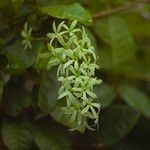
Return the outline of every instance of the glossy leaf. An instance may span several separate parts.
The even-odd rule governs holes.
[[[88,24],[86,23],[91,23],[92,21],[92,19],[88,11],[81,6],[80,4],[76,3],[69,5],[53,5],[41,7],[41,9],[40,9],[42,13],[55,17],[62,19],[77,20],[83,23]]]

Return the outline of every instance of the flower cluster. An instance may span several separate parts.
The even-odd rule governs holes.
[[[24,29],[21,33],[22,38],[23,36],[22,44],[24,45],[24,49],[30,48],[31,50],[32,46],[31,42],[32,38],[32,35],[31,37],[32,32],[32,28],[29,28],[28,30],[28,24],[26,23],[25,22]]]
[[[88,119],[94,120],[94,125],[98,124],[98,116],[100,109],[100,104],[94,100],[97,97],[93,91],[93,86],[96,84],[100,84],[102,80],[98,80],[95,76],[94,78],[95,73],[95,69],[97,69],[100,67],[96,63],[97,58],[94,52],[94,48],[91,44],[91,42],[87,35],[84,27],[77,27],[77,21],[73,21],[70,26],[67,26],[63,20],[57,28],[54,21],[53,26],[54,33],[48,33],[47,36],[51,39],[48,44],[48,48],[54,57],[54,58],[50,60],[48,64],[48,68],[54,65],[59,65],[57,73],[58,80],[61,84],[58,94],[58,100],[66,100],[66,105],[62,109],[66,115],[70,115],[70,122],[76,126],[72,129],[80,129],[86,127],[92,129],[90,125],[88,125]]]

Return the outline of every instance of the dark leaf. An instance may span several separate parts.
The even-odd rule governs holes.
[[[70,150],[71,148],[71,137],[64,132],[61,131],[63,130],[58,129],[56,125],[52,126],[54,127],[50,127],[46,128],[47,127],[42,128],[40,127],[36,128],[35,133],[35,142],[39,148],[41,150]]]
[[[95,86],[94,90],[97,96],[96,100],[97,98],[97,102],[98,101],[101,103],[102,107],[102,108],[107,107],[114,101],[116,97],[116,93],[112,86],[108,84],[104,83],[103,83],[100,85]]]
[[[109,107],[108,108],[102,115],[101,113],[100,122],[100,126],[99,131],[94,133],[90,134],[94,140],[98,141],[100,143],[108,145],[112,145],[116,143],[122,139],[125,136],[129,133],[136,123],[138,121],[139,117],[139,113],[138,113],[129,107],[124,105],[118,104],[120,105],[116,104]]]
[[[15,121],[4,121],[2,125],[2,135],[4,142],[7,146],[9,149],[10,150],[29,150],[31,149],[32,139],[32,134],[31,132],[30,123],[26,121],[16,122],[18,121],[13,122]]]
[[[52,69],[49,71],[44,73],[46,74],[43,77],[42,82],[38,95],[38,105],[41,111],[45,113],[50,113],[56,104],[57,100],[58,83],[56,75],[56,69]]]
[[[43,45],[43,43],[41,42],[33,42],[33,47],[34,48],[25,50],[22,44],[21,40],[16,40],[18,41],[14,41],[14,42],[9,44],[8,46],[4,47],[2,52],[8,57],[9,63],[8,68],[19,69],[23,69],[27,68],[31,66],[35,63],[38,53],[42,47]]]
[[[143,92],[134,86],[128,85],[121,85],[119,92],[120,90],[120,94],[123,100],[130,106],[134,109],[138,111],[147,117],[150,118],[150,100],[148,96]]]

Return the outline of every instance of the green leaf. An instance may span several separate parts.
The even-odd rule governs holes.
[[[96,85],[94,88],[94,90],[97,96],[96,101],[99,101],[101,105],[103,108],[107,107],[115,100],[116,96],[117,96],[115,91],[112,86],[106,83],[104,83],[100,85]]]
[[[23,3],[24,0],[15,0],[11,2],[13,3],[12,4],[16,12],[18,12]]]
[[[91,135],[93,139],[99,142],[107,145],[111,145],[116,143],[122,139],[125,136],[129,133],[134,126],[138,120],[140,115],[135,111],[129,107],[125,105],[117,104],[113,105],[111,105],[102,115],[101,113],[100,124],[100,128],[98,132]]]
[[[0,44],[0,48],[9,42],[13,39],[15,34],[14,34],[7,24],[5,24],[1,19],[0,21],[0,27],[1,31]]]
[[[145,39],[143,44],[143,42],[141,43],[139,42],[137,46],[138,46],[138,50],[137,55],[138,56],[135,63],[130,64],[130,66],[128,70],[129,73],[130,71],[130,76],[128,77],[130,77],[137,80],[138,79],[148,81],[150,81],[150,68],[149,70],[150,62],[150,50],[149,52],[150,45],[148,37],[147,40]]]
[[[21,82],[20,82],[19,78],[15,77],[17,78],[12,78],[8,84],[6,86],[5,90],[5,94],[2,102],[3,104],[4,112],[8,115],[12,116],[16,116],[18,115],[24,110],[28,108],[32,105],[32,97],[31,92],[29,92],[23,87]]]
[[[128,85],[121,85],[120,90],[119,88],[120,94],[121,96],[124,101],[128,103],[127,104],[133,108],[134,109],[138,111],[147,117],[150,118],[150,100],[148,96],[143,92],[134,86]]]
[[[122,72],[127,71],[129,65],[134,61],[135,53],[135,48],[133,40],[131,36],[123,19],[113,16],[109,16],[111,17],[107,17],[98,21],[94,24],[94,29],[96,33],[99,37],[102,40],[110,47],[108,48],[102,49],[102,53],[100,50],[99,52],[102,60],[104,56],[105,60],[101,62],[106,62],[103,64],[105,65],[101,64],[102,68],[107,69],[112,68],[110,69],[114,71],[112,72]]]
[[[91,16],[88,11],[83,8],[80,4],[76,3],[69,5],[53,5],[41,7],[41,9],[40,9],[42,13],[55,17],[62,19],[77,20],[83,23],[88,24],[92,22],[92,20]]]
[[[35,142],[40,150],[70,150],[71,148],[71,140],[69,136],[65,133],[60,130],[55,126],[52,128],[45,128],[47,127],[41,128],[41,127],[36,129],[35,136]]]
[[[0,72],[0,103],[2,98],[3,93],[3,89],[5,84],[7,83],[10,78],[10,76],[5,74],[2,72]]]
[[[125,142],[120,142],[119,144],[113,147],[111,150],[143,150],[143,149],[139,148],[139,146],[137,145],[137,143],[133,143],[133,142],[127,141],[127,142],[126,141]],[[144,149],[145,150],[145,149]]]
[[[20,114],[23,110],[29,108],[32,104],[32,99],[30,95],[25,92],[22,92],[18,94],[18,90],[16,91],[13,90],[14,93],[16,93],[15,97],[11,92],[11,95],[13,96],[11,96],[6,99],[4,99],[5,103],[4,101],[3,107],[5,108],[5,113],[11,116],[16,116]]]
[[[57,95],[58,90],[58,86],[56,74],[56,69],[51,69],[50,71],[46,72],[45,71],[45,76],[44,74],[42,82],[38,95],[38,105],[41,111],[45,113],[49,113],[55,106],[58,98],[58,93]]]
[[[150,120],[145,118],[146,117],[141,117],[138,122],[136,126],[129,136],[126,137],[120,142],[115,145],[114,146],[112,150],[149,150],[150,145],[149,140],[150,142]]]
[[[29,150],[31,149],[32,139],[32,133],[31,131],[29,122],[25,121],[17,122],[18,121],[13,122],[15,121],[4,121],[2,125],[2,137],[6,146],[10,149],[8,150]]]
[[[128,27],[134,37],[139,37],[137,38],[141,39],[149,37],[150,33],[149,26],[149,20],[144,18],[145,17],[141,17],[140,14],[146,14],[147,11],[148,13],[148,9],[145,9],[142,11],[143,10],[139,11],[135,11],[128,13],[123,14],[123,16],[125,19],[128,25]]]
[[[13,16],[14,15],[14,11],[12,5],[12,1],[10,0],[1,0],[0,3],[0,10],[1,12],[6,14],[10,16]],[[9,11],[8,12],[8,10],[9,10]]]
[[[8,57],[9,63],[8,68],[19,69],[23,69],[27,68],[31,66],[35,63],[38,53],[42,47],[43,45],[43,43],[38,41],[32,43],[33,47],[34,48],[25,50],[22,44],[21,40],[17,40],[15,41],[14,41],[2,49],[2,52]]]
[[[1,102],[3,91],[3,86],[4,84],[2,80],[0,78],[0,100]]]

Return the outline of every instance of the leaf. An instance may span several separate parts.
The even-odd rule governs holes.
[[[140,149],[139,146],[137,145],[137,143],[132,143],[130,141],[127,141],[127,142],[120,142],[119,144],[113,147],[112,150],[143,150],[143,149]],[[144,150],[145,150],[145,149]]]
[[[2,97],[3,91],[3,87],[4,86],[0,85],[0,102]],[[0,82],[0,84],[1,84],[1,83]]]
[[[92,22],[92,20],[91,16],[88,11],[83,8],[80,4],[76,3],[69,5],[55,5],[45,6],[40,8],[41,12],[48,15],[62,19],[77,20],[83,23],[88,24]]]
[[[20,94],[15,94],[17,95],[13,97],[9,97],[9,100],[4,99],[5,101],[3,105],[3,106],[5,109],[5,113],[11,116],[16,116],[20,114],[23,110],[29,108],[32,104],[32,100],[31,96],[27,95],[24,94],[26,93],[18,93]]]
[[[129,13],[127,13],[123,14],[123,16],[125,19],[131,32],[134,37],[137,37],[141,39],[149,37],[150,33],[149,26],[149,20],[143,17],[141,17],[140,18],[140,13],[143,16],[145,15],[148,10],[148,9],[149,8],[145,9],[142,11],[136,11],[130,12],[130,16]]]
[[[109,68],[115,72],[124,72],[128,70],[128,66],[134,61],[135,55],[135,49],[134,42],[131,36],[123,19],[113,16],[109,16],[111,17],[107,17],[98,21],[94,24],[94,29],[96,33],[102,41],[103,40],[109,47],[107,51],[106,49],[108,48],[102,49],[102,53],[100,50],[99,52],[102,59],[104,58],[102,57],[106,58],[104,62],[105,62],[104,66],[102,63],[101,67],[105,69],[109,69]],[[111,63],[111,67],[110,65]]]
[[[58,97],[58,93],[57,95],[58,89],[58,83],[56,75],[56,69],[52,69],[44,74],[46,75],[42,77],[44,78],[43,79],[38,95],[38,105],[41,111],[45,113],[50,113],[50,111],[55,107]]]
[[[8,84],[6,86],[5,90],[5,94],[2,102],[3,104],[4,111],[7,115],[14,116],[14,117],[19,115],[22,111],[28,108],[32,105],[32,97],[31,93],[26,90],[25,89],[22,85],[21,81],[20,83],[19,77],[14,77],[16,78],[11,78],[10,82],[8,82]]]
[[[12,5],[12,1],[10,0],[1,0],[0,3],[0,10],[1,12],[6,14],[10,16],[13,16],[14,15],[14,11]],[[8,12],[8,10],[9,10],[9,11]]]
[[[11,2],[13,3],[12,4],[16,12],[19,12],[19,10],[22,5],[24,0],[15,0]]]
[[[97,96],[96,101],[99,101],[100,102],[102,107],[104,108],[107,107],[115,100],[116,96],[117,96],[115,91],[112,86],[106,83],[104,83],[100,85],[96,85],[94,88],[94,90]]]
[[[125,102],[134,109],[138,111],[147,117],[150,118],[150,100],[146,94],[134,86],[128,85],[121,85],[119,90],[120,92],[120,94],[122,98]]]
[[[10,78],[10,76],[5,74],[2,72],[0,72],[0,103],[2,98],[3,93],[3,89],[5,84],[7,83]]]
[[[137,58],[135,63],[130,64],[130,66],[128,70],[129,73],[130,71],[130,77],[137,80],[138,79],[148,81],[150,81],[150,68],[149,70],[150,62],[150,50],[149,52],[150,45],[149,40],[148,38],[146,42],[146,38],[144,41],[144,43],[142,42],[143,43],[138,43],[138,47]]]
[[[114,146],[112,150],[149,150],[150,144],[149,142],[150,138],[150,128],[149,123],[150,125],[150,120],[146,119],[145,117],[141,117],[138,122],[138,123],[134,129],[129,136],[126,137],[120,142],[115,145]]]
[[[32,133],[31,131],[29,122],[25,121],[17,122],[18,121],[13,122],[15,121],[6,120],[8,121],[4,121],[2,125],[2,136],[5,144],[9,149],[10,150],[29,150],[31,149],[32,139]]]
[[[71,141],[70,136],[67,135],[67,133],[65,133],[60,130],[55,126],[52,128],[45,128],[47,127],[42,128],[40,127],[36,129],[35,136],[35,142],[40,150],[70,150],[71,148]]]
[[[35,63],[38,53],[42,47],[43,45],[43,43],[38,41],[32,43],[33,47],[34,48],[25,50],[22,44],[21,40],[17,40],[15,41],[14,41],[10,44],[3,48],[2,51],[8,58],[9,62],[8,68],[19,69],[23,69],[27,68],[31,66]]]
[[[98,132],[93,134],[93,132],[91,136],[95,142],[95,140],[103,144],[108,145],[112,145],[116,143],[122,139],[125,136],[129,133],[136,123],[138,121],[139,117],[139,113],[135,111],[129,107],[125,105],[119,104],[114,104],[116,105],[111,105],[102,115],[101,113],[100,124],[100,128]]]
[[[3,91],[3,86],[4,84],[2,80],[0,78],[0,100],[1,102]]]
[[[5,24],[1,19],[0,24],[0,30],[1,34],[0,41],[0,48],[5,45],[13,39],[15,34],[14,34],[7,24]]]

